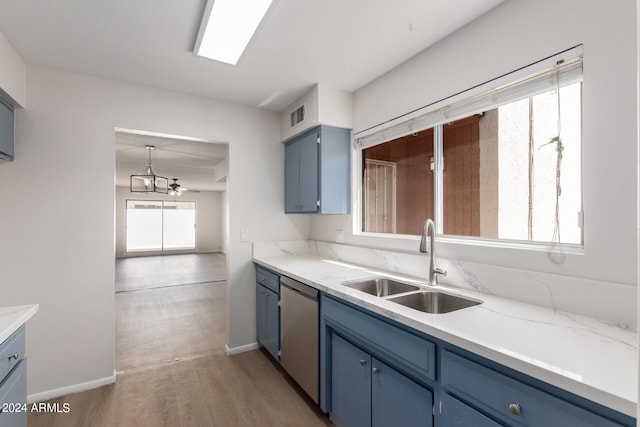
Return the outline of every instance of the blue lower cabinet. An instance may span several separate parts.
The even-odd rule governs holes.
[[[443,426],[460,427],[500,427],[501,425],[447,394],[443,394],[439,404],[436,416],[437,421],[437,425]]]
[[[541,426],[602,427],[620,427],[624,425],[566,401],[459,355],[448,351],[443,351],[441,360],[442,378],[441,376],[442,387],[449,393],[507,425],[529,427]]]
[[[525,375],[431,336],[416,331],[330,295],[322,294],[320,338],[321,346],[321,410],[329,412],[339,427],[378,426],[495,427],[504,425],[518,427],[632,427],[637,424],[635,419]]]
[[[338,426],[349,427],[393,427],[397,426],[410,427],[431,427],[433,423],[432,407],[433,397],[431,392],[341,337],[332,333],[331,375],[332,417]]]
[[[274,273],[257,265],[256,272],[256,325],[257,341],[260,345],[264,346],[267,350],[275,359],[279,361],[280,341],[280,334],[279,283],[279,276]]]

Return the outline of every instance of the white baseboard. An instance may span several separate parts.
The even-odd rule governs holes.
[[[257,349],[259,348],[258,342],[254,342],[249,344],[232,348],[229,348],[227,344],[225,344],[225,355],[230,356]]]
[[[116,373],[115,370],[113,376],[98,379],[82,383],[51,390],[39,393],[32,394],[27,396],[27,401],[29,404],[48,400],[72,394],[97,388],[105,385],[114,384],[116,381]]]

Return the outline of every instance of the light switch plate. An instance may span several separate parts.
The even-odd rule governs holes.
[[[249,240],[249,231],[247,230],[241,230],[241,242],[248,242]]]

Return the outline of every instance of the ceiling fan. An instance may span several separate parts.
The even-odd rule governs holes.
[[[172,178],[173,182],[173,183],[169,184],[168,188],[169,186],[168,194],[172,196],[180,196],[183,192],[187,191],[196,192],[200,192],[196,190],[190,190],[181,186],[181,185],[177,183],[178,179],[179,178]]]

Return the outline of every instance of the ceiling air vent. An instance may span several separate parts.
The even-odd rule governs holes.
[[[298,125],[304,121],[305,115],[305,110],[304,105],[302,105],[290,113],[290,127],[292,128]]]

